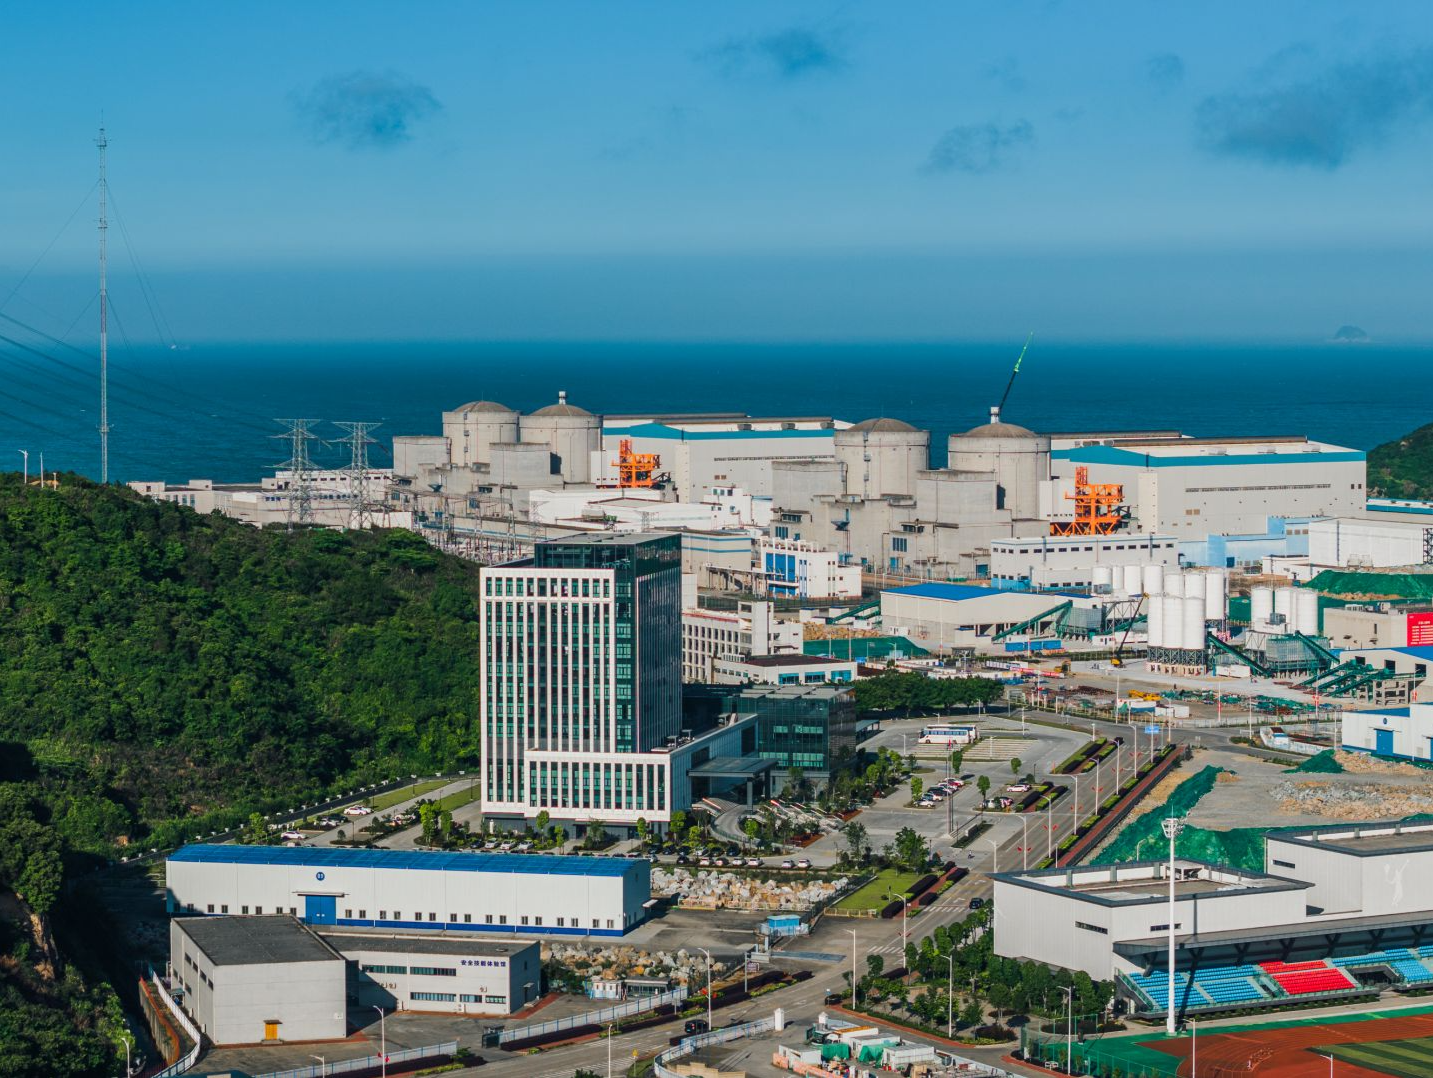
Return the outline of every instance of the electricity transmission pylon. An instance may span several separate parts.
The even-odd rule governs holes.
[[[308,442],[318,438],[310,430],[310,425],[317,421],[306,419],[276,419],[287,427],[285,432],[271,436],[289,442],[290,457],[278,467],[290,471],[289,488],[287,506],[287,526],[291,531],[295,523],[307,526],[313,522],[312,501],[312,479],[313,465],[308,448]]]
[[[350,504],[348,527],[355,529],[363,529],[373,526],[375,510],[382,508],[371,499],[368,478],[369,473],[368,446],[377,443],[368,434],[382,424],[375,422],[349,421],[335,421],[335,425],[347,432],[347,437],[338,439],[338,444],[347,444],[350,450],[350,462],[344,470],[348,477]]]

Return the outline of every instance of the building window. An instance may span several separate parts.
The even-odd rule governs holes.
[[[228,914],[229,908],[227,904],[222,904],[220,908],[222,914]]]
[[[529,915],[521,915],[521,925],[529,925]]]
[[[903,537],[893,537],[891,541],[891,548],[893,552],[902,553],[908,551],[908,540]]]
[[[535,926],[541,926],[543,922],[541,916],[536,916],[534,919]]]
[[[345,919],[352,919],[352,909],[345,909],[344,914]],[[245,912],[247,912],[247,907],[245,907]]]
[[[1272,863],[1274,866],[1293,869],[1297,866],[1293,863],[1273,858]]]
[[[249,908],[246,904],[241,907],[241,913],[246,916],[249,912]]]
[[[262,915],[263,907],[261,906],[255,906],[255,915]]]
[[[1150,931],[1152,932],[1169,931],[1169,925],[1167,924],[1159,924],[1151,926]],[[1177,931],[1182,929],[1182,924],[1177,922],[1174,926],[1175,930]]]
[[[1075,927],[1100,934],[1108,934],[1109,929],[1080,921],[1075,921]]]
[[[436,921],[436,912],[429,912],[428,917],[428,921],[431,922]]]
[[[507,997],[498,995],[487,995],[484,1001],[488,1003],[505,1005],[507,1002]]]
[[[482,1002],[482,997],[474,994],[460,994],[460,1002],[467,1003],[478,1003]]]
[[[420,992],[410,992],[410,999],[414,1001],[425,1002],[456,1002],[456,994],[452,993]]]
[[[464,914],[463,917],[464,923],[472,923],[472,914]]]
[[[407,975],[409,971],[407,966],[383,965],[362,965],[360,968],[364,971],[369,973],[393,975]]]
[[[213,904],[207,904],[207,912],[211,914],[214,913],[215,908]]]
[[[359,913],[359,919],[366,919],[366,910],[360,908]]]
[[[387,912],[383,910],[379,910],[379,920],[387,920]]]
[[[489,914],[485,916],[485,924],[493,924],[493,915]]]
[[[413,966],[410,971],[413,975],[422,976],[456,976],[457,970],[455,967],[425,967]]]
[[[557,917],[557,927],[565,927],[565,919],[562,917]]]
[[[458,923],[458,914],[450,914],[450,923]]]

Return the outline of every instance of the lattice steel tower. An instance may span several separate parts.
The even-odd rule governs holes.
[[[374,502],[370,495],[368,479],[368,446],[377,443],[368,434],[382,424],[375,422],[347,421],[335,421],[335,425],[348,433],[347,437],[338,440],[338,444],[347,444],[350,449],[350,462],[344,470],[348,477],[350,498],[349,527],[359,529],[371,527],[374,522],[374,511],[383,507]]]
[[[291,472],[287,510],[287,525],[291,531],[296,522],[303,525],[312,524],[312,480],[313,464],[309,454],[308,442],[318,438],[310,430],[310,425],[318,421],[306,419],[275,419],[279,423],[284,424],[287,428],[284,432],[270,437],[286,440],[290,445],[290,457],[278,466]]]

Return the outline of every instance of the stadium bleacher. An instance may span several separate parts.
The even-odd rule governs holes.
[[[1357,988],[1357,984],[1343,969],[1332,966],[1324,959],[1293,963],[1287,963],[1278,961],[1261,963],[1260,967],[1290,996],[1346,990]]]

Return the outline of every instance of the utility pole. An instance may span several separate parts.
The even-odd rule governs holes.
[[[348,476],[350,503],[348,527],[361,530],[372,526],[374,506],[369,498],[368,485],[368,446],[377,443],[368,435],[381,424],[373,422],[349,421],[345,422],[335,421],[335,425],[348,432],[348,436],[339,440],[339,444],[347,444],[350,449],[350,462],[345,470]]]
[[[278,467],[289,470],[291,474],[287,505],[287,527],[291,531],[295,523],[307,525],[312,523],[312,492],[311,483],[313,466],[308,449],[308,442],[317,438],[310,430],[310,424],[317,421],[306,419],[275,419],[277,423],[285,424],[287,428],[284,432],[270,437],[286,440],[289,444],[291,456]]]
[[[109,460],[109,442],[107,364],[107,192],[106,165],[107,137],[102,124],[96,142],[99,152],[99,179],[98,183],[99,211],[98,231],[99,235],[100,395],[99,430],[101,442],[101,484],[108,484]]]

